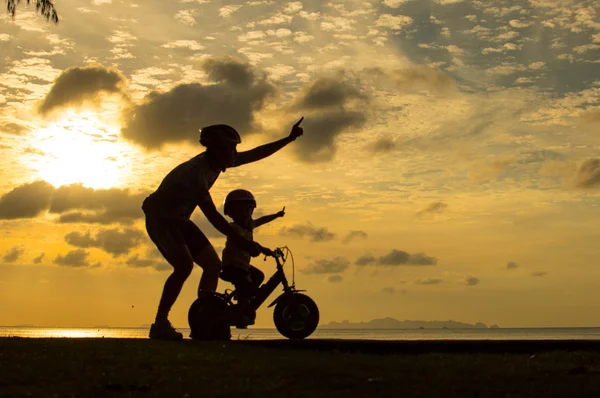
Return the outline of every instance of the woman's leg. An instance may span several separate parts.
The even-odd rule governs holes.
[[[178,297],[184,283],[189,276],[193,268],[193,260],[189,250],[185,243],[179,227],[177,223],[156,219],[150,219],[146,218],[146,227],[148,234],[163,256],[173,268],[173,272],[167,279],[164,285],[157,312],[155,322],[152,326],[150,332],[150,338],[167,339],[181,339],[182,335],[173,328],[168,320],[168,316],[171,309]]]
[[[192,272],[193,266],[193,261],[191,255],[187,246],[184,245],[179,247],[177,251],[179,254],[171,256],[169,262],[173,267],[174,269],[171,275],[169,276],[164,285],[156,317],[156,322],[163,322],[168,320],[168,315],[172,307],[176,301],[180,293],[184,283]]]
[[[198,289],[198,297],[216,291],[218,285],[219,273],[221,269],[221,261],[213,246],[203,233],[191,220],[187,220],[185,226],[183,233],[184,238],[192,258],[194,262],[200,266],[203,270]]]
[[[208,243],[193,256],[193,261],[200,266],[203,270],[198,289],[198,298],[205,294],[216,291],[218,285],[219,273],[221,269],[221,261],[213,246],[209,243]]]

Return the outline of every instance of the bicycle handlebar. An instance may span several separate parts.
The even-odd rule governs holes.
[[[266,257],[269,256],[275,258],[283,258],[284,256],[283,251],[279,248],[274,249],[276,250],[272,250],[272,254],[265,254],[265,260],[266,262]]]

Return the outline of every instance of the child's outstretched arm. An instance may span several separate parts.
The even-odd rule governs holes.
[[[252,222],[255,228],[270,222],[274,220],[279,217],[283,217],[285,214],[285,205],[282,210],[277,213],[260,217]]]

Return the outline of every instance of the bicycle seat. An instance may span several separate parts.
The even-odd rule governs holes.
[[[235,278],[231,271],[231,268],[229,267],[223,267],[219,273],[219,277],[223,280],[227,282],[233,283],[233,281]]]

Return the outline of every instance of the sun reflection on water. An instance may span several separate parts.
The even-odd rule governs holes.
[[[41,327],[0,327],[0,337],[12,337],[39,338],[147,338],[148,330],[145,328],[112,328],[108,327],[96,328],[87,327],[77,328]]]
[[[62,337],[70,338],[93,337],[101,337],[96,332],[88,330],[61,330],[53,336],[46,336],[49,337]]]

